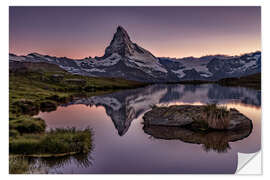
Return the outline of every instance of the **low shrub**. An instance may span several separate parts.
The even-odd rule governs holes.
[[[16,113],[30,114],[34,114],[38,112],[39,110],[39,104],[36,103],[30,100],[20,99],[22,100],[18,100],[13,103],[13,105],[15,108],[17,112]]]
[[[57,108],[57,102],[50,100],[42,100],[44,101],[40,102],[40,110],[44,112],[45,111],[47,112],[56,110]]]
[[[14,157],[10,156],[9,159],[9,173],[12,174],[23,174],[28,173],[29,169],[29,164],[27,160],[22,157]]]
[[[225,106],[218,106],[215,104],[212,104],[204,106],[202,114],[202,119],[207,123],[210,128],[219,129],[225,129],[229,126],[230,120],[230,116],[229,112]]]
[[[13,130],[11,131],[15,130],[22,134],[25,133],[40,133],[45,131],[46,125],[44,120],[40,118],[35,118],[28,116],[19,116],[21,117],[17,117],[16,120],[11,120],[9,121],[9,125],[10,131]]]
[[[44,134],[26,134],[22,136],[15,138],[11,138],[9,144],[9,150],[11,154],[32,155],[40,155],[73,153],[87,153],[91,151],[92,145],[92,134],[90,129],[88,128],[84,130],[76,130],[74,127],[69,129],[56,129]]]
[[[17,130],[13,129],[10,129],[9,132],[9,137],[16,137],[20,135],[20,134]]]

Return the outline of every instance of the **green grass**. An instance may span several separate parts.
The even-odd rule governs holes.
[[[9,146],[9,151],[11,155],[24,155],[37,157],[41,156],[45,157],[52,156],[61,156],[80,153],[87,153],[91,151],[92,145],[92,131],[88,128],[84,130],[77,130],[74,128],[69,129],[56,129],[46,133],[38,134],[25,134],[22,136],[18,136],[15,138],[10,137]]]
[[[43,131],[45,126],[40,119],[31,118],[30,116],[35,115],[40,111],[51,111],[55,110],[59,104],[70,102],[75,96],[91,96],[111,92],[120,89],[133,88],[143,86],[146,84],[121,79],[109,78],[99,78],[76,75],[71,74],[61,69],[56,65],[44,63],[23,63],[19,65],[22,66],[19,70],[10,70],[9,79],[9,108],[10,124],[11,136],[17,135],[16,131],[20,133],[39,133]]]
[[[12,174],[23,174],[28,173],[29,169],[30,169],[28,161],[25,158],[21,157],[14,157],[10,156],[9,159],[9,173]]]
[[[20,116],[18,117],[13,119],[12,117],[9,122],[9,123],[11,134],[12,132],[11,136],[15,136],[17,133],[14,132],[16,131],[21,134],[28,133],[41,133],[45,131],[46,125],[44,120],[40,118],[34,118],[30,116]]]
[[[42,63],[16,63],[21,68],[17,69],[10,66],[9,83],[9,150],[11,156],[33,156],[40,157],[61,156],[77,154],[86,154],[90,152],[92,148],[92,133],[89,128],[84,130],[66,129],[57,129],[49,132],[45,132],[46,125],[44,120],[32,117],[40,111],[51,111],[56,109],[58,105],[72,101],[74,97],[81,97],[97,95],[111,92],[120,89],[134,88],[147,85],[145,84],[121,79],[109,78],[99,78],[74,75],[67,72],[52,64]],[[25,161],[20,159],[10,159],[10,172],[22,173],[26,170]],[[21,166],[17,164],[22,164]]]
[[[256,74],[245,76],[237,78],[228,78],[222,79],[216,82],[224,86],[242,86],[252,88],[258,90],[262,89],[261,88],[261,73],[256,73]]]
[[[44,157],[36,158],[24,156],[10,155],[9,158],[9,173],[12,174],[26,174],[39,173],[37,174],[43,173],[47,174],[49,169],[52,168],[64,166],[69,165],[74,163],[75,164],[80,167],[86,168],[92,165],[93,164],[93,160],[91,156],[89,154],[85,153],[83,154],[75,154],[71,156]]]
[[[71,74],[59,68],[55,67],[55,65],[46,65],[47,68],[39,68],[39,63],[33,63],[31,64],[26,64],[31,67],[30,70],[27,70],[15,72],[11,71],[9,77],[9,102],[10,112],[14,114],[35,114],[42,108],[48,108],[53,110],[60,103],[64,103],[69,101],[75,96],[87,96],[96,95],[96,94],[114,91],[120,89],[134,88],[144,86],[147,84],[122,79],[110,78],[101,78],[91,77],[76,75]],[[77,83],[77,81],[82,81],[85,83]],[[62,78],[55,78],[55,76],[60,77]],[[74,83],[72,83],[74,79]]]
[[[188,80],[172,82],[168,82],[168,84],[189,84],[193,85],[202,84],[219,84],[219,85],[232,87],[234,86],[245,87],[257,90],[261,90],[261,73],[257,73],[255,74],[239,77],[228,78],[224,78],[216,81],[206,80]]]

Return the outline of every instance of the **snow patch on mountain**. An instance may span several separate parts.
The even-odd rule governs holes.
[[[151,55],[144,53],[133,52],[135,53],[130,56],[128,56],[129,65],[131,65],[133,63],[137,65],[137,67],[143,68],[147,68],[152,69],[155,71],[159,71],[165,73],[169,72],[160,64],[156,58]]]
[[[84,71],[91,72],[105,72],[105,70],[103,69],[91,68],[93,69],[83,69]]]
[[[64,57],[57,57],[32,53],[25,56],[18,56],[11,54],[8,56],[10,61],[43,62],[55,64],[61,68],[71,73],[76,74],[92,76],[113,77],[145,82],[175,82],[183,80],[217,80],[229,77],[237,77],[257,73],[261,71],[261,52],[256,52],[244,54],[240,56],[211,55],[198,58],[190,57],[178,59],[174,58],[157,58],[152,53],[132,42],[128,34],[125,29],[119,26],[109,46],[105,50],[105,54],[101,57],[79,59],[75,60]]]
[[[104,59],[91,59],[77,60],[75,61],[77,65],[82,67],[83,69],[87,69],[82,66],[86,66],[92,67],[105,66],[112,66],[116,64],[121,60],[121,56],[119,54],[115,53],[112,54],[112,55]]]
[[[182,71],[185,69],[181,69],[177,70],[171,70],[172,72],[176,74],[178,78],[183,78],[185,75],[186,74]]]
[[[127,59],[128,62],[125,62],[126,65],[130,67],[141,69],[141,70],[146,71],[151,73],[153,71],[159,71],[165,73],[169,72],[164,68],[163,69],[162,65],[157,62],[150,62],[146,63],[141,60],[143,59],[135,59],[133,56],[132,58],[134,59]]]
[[[213,75],[209,70],[207,66],[209,60],[197,60],[199,59],[190,60],[182,59],[184,60],[180,60],[176,63],[180,64],[180,69],[175,70],[171,70],[178,78],[182,78],[186,75],[184,71],[190,70],[194,70],[199,73],[200,73],[200,76],[205,77],[207,78],[212,76]]]
[[[9,56],[9,60],[12,61],[25,61],[26,59],[26,58],[22,56],[10,55]]]
[[[182,63],[185,68],[184,70],[189,70],[194,69],[198,72],[200,73],[200,72],[208,75],[212,75],[212,73],[208,70],[207,65],[209,63],[202,60],[194,60],[190,61],[186,60],[183,60],[179,62]]]
[[[244,71],[253,66],[256,66],[257,64],[257,62],[255,61],[252,61],[245,63],[242,67],[241,69]]]

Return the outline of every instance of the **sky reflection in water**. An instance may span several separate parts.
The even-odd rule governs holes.
[[[90,155],[91,165],[84,167],[75,162],[74,158],[64,165],[58,166],[53,166],[48,169],[49,173],[153,173],[234,173],[237,166],[237,152],[248,153],[258,152],[261,146],[261,92],[256,90],[239,87],[224,87],[214,84],[206,84],[202,85],[155,85],[133,90],[127,90],[101,96],[79,99],[57,108],[55,112],[43,112],[38,115],[46,121],[48,129],[53,128],[73,127],[82,128],[91,127],[94,132],[94,150]],[[211,150],[206,152],[202,144],[196,144],[186,143],[179,140],[169,140],[157,139],[150,136],[143,131],[142,117],[144,113],[150,110],[151,105],[158,104],[162,105],[183,104],[205,104],[212,103],[224,104],[237,109],[252,120],[253,124],[253,130],[249,136],[241,140],[229,143],[230,148],[225,152],[221,153]]]

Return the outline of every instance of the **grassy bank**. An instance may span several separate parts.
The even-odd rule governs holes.
[[[9,101],[10,129],[12,135],[19,133],[39,133],[45,130],[45,126],[41,119],[32,118],[31,116],[36,114],[40,111],[52,111],[56,109],[59,104],[70,102],[74,97],[83,96],[91,96],[111,92],[120,89],[134,88],[143,86],[146,84],[121,79],[109,78],[99,78],[83,76],[71,74],[67,72],[55,65],[46,63],[35,63],[26,62],[22,63],[16,63],[10,66],[9,85]]]
[[[261,73],[256,73],[258,74],[255,74],[238,78],[228,78],[219,80],[218,83],[224,86],[242,86],[252,88],[258,90],[262,89],[261,88]]]
[[[261,73],[257,73],[251,75],[239,77],[240,78],[226,78],[215,81],[203,80],[187,80],[176,82],[170,82],[167,84],[188,84],[192,85],[209,84],[218,84],[224,86],[238,86],[250,88],[258,90],[262,89],[261,88]]]
[[[99,78],[83,76],[71,74],[63,70],[57,66],[52,64],[46,64],[46,66],[41,63],[23,63],[24,66],[18,69],[14,70],[10,70],[9,81],[9,92],[10,108],[10,112],[14,114],[34,114],[40,110],[54,110],[58,103],[64,103],[70,101],[75,96],[82,96],[93,95],[110,91],[114,91],[118,89],[123,89],[140,87],[146,85],[144,84],[133,81],[129,81],[121,79],[109,78]]]
[[[9,173],[12,174],[23,174],[28,173],[29,169],[30,169],[28,161],[22,157],[19,157],[9,156]]]
[[[9,143],[9,149],[11,155],[20,155],[36,157],[62,156],[67,155],[81,153],[87,153],[91,150],[92,146],[92,133],[90,129],[81,130],[77,130],[73,128],[69,129],[56,129],[49,132],[37,134],[38,133],[32,134],[24,134],[23,136],[11,137]]]
[[[25,161],[21,157],[29,156],[34,157],[49,157],[64,156],[78,154],[86,154],[90,152],[92,148],[92,133],[90,129],[81,130],[69,129],[58,129],[45,133],[46,125],[45,121],[39,118],[34,118],[33,115],[35,115],[40,111],[51,111],[56,110],[57,106],[71,101],[76,97],[92,96],[112,92],[121,89],[134,88],[143,86],[146,84],[121,79],[109,78],[101,78],[89,77],[71,74],[67,72],[55,65],[45,63],[27,63],[29,62],[10,64],[9,85],[9,136],[10,166],[10,173],[24,173],[27,168]]]
[[[84,159],[76,158],[79,164],[89,164],[88,155],[92,151],[93,147],[93,136],[92,132],[89,128],[82,130],[77,130],[73,128],[69,129],[56,129],[49,132],[43,133],[25,133],[22,135],[10,136],[9,141],[9,174],[19,174],[30,173],[34,170],[39,170],[35,168],[35,162],[30,162],[31,158],[38,158],[42,162],[52,158],[55,162],[52,164],[60,164],[63,160],[68,161],[70,156],[77,157],[81,157],[82,154]],[[56,161],[60,159],[60,162]],[[31,167],[34,166],[34,169]]]
[[[25,134],[22,136],[12,137],[10,138],[9,147],[10,154],[9,157],[9,173],[12,174],[42,173],[48,173],[46,171],[47,167],[60,166],[69,163],[72,156],[79,165],[85,167],[89,167],[92,163],[88,156],[91,152],[93,148],[92,143],[93,145],[93,135],[90,129],[81,130],[71,129],[57,129],[51,131],[47,133],[33,134]]]

